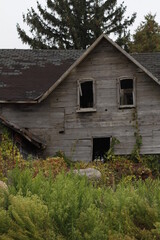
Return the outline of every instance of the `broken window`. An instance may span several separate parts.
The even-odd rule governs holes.
[[[95,98],[94,94],[95,92],[94,85],[94,81],[89,79],[88,81],[88,79],[86,80],[78,81],[78,109],[93,109],[95,104]]]
[[[119,91],[118,89],[119,97],[119,107],[122,108],[134,107],[135,105],[135,79],[129,78],[125,78],[123,79],[119,79]]]
[[[106,154],[107,152],[110,148],[110,137],[105,137],[101,138],[93,138],[93,153],[92,157],[93,155],[92,159],[93,161],[95,160],[99,160],[103,162]]]

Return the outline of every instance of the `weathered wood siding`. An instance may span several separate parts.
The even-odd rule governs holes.
[[[48,143],[45,155],[53,155],[56,151],[61,150],[74,160],[92,161],[92,137],[109,137],[113,136],[119,139],[120,143],[115,150],[116,154],[130,154],[135,144],[135,138],[134,134],[136,130],[134,126],[133,115],[136,109],[119,109],[117,98],[117,78],[124,76],[132,77],[136,77],[136,101],[139,127],[143,143],[141,152],[145,154],[156,153],[160,153],[160,86],[151,79],[145,74],[140,72],[136,66],[121,53],[105,40],[102,41],[77,68],[73,70],[69,77],[54,90],[49,97],[39,104],[33,105],[22,104],[16,105],[10,104],[1,105],[1,114],[11,121],[22,127],[28,128]],[[77,80],[83,78],[93,78],[96,82],[96,112],[90,113],[77,113]]]

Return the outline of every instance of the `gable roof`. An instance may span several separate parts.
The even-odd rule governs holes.
[[[112,45],[119,51],[124,55],[132,62],[150,77],[156,82],[159,84],[160,84],[160,81],[145,67],[141,64],[133,57],[124,50],[117,44],[114,42],[108,37],[104,34],[102,34],[85,52],[76,60],[62,76],[41,96],[38,100],[38,102],[40,102],[46,98],[63,80],[69,75],[71,71],[81,63],[90,53],[100,42],[103,39],[107,40]]]
[[[46,98],[71,72],[75,67],[79,65],[94,48],[99,44],[102,39],[106,39],[108,41],[117,49],[138,67],[143,71],[156,82],[160,85],[160,73],[158,73],[158,65],[160,68],[160,53],[156,53],[156,60],[154,59],[155,53],[148,53],[148,55],[142,54],[134,54],[130,55],[105,35],[103,33],[86,51],[82,50],[0,50],[0,102],[3,103],[9,102],[24,103],[35,103],[40,102]]]

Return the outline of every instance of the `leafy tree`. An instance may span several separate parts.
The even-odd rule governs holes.
[[[144,17],[146,21],[142,21],[140,25],[136,30],[134,35],[133,36],[133,42],[130,43],[130,51],[133,52],[155,52],[160,51],[160,26],[155,20],[156,15],[153,15],[149,13],[149,14]]]
[[[17,23],[17,28],[18,34],[24,44],[29,44],[31,48],[36,49],[47,49],[51,48],[70,49],[84,49],[93,43],[94,40],[102,33],[110,34],[113,33],[115,34],[118,42],[122,45],[129,39],[130,33],[128,27],[134,22],[136,15],[135,13],[130,17],[125,18],[124,15],[127,7],[123,3],[118,6],[117,4],[117,0],[46,0],[46,6],[44,9],[38,1],[37,4],[37,11],[32,8],[28,10],[27,15],[23,14],[23,22],[27,24],[30,29],[30,34],[28,35]]]

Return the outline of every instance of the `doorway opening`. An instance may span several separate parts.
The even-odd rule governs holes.
[[[95,160],[99,160],[103,162],[104,160],[104,156],[110,148],[110,137],[105,137],[101,138],[93,138],[93,151],[92,158],[93,162]]]

